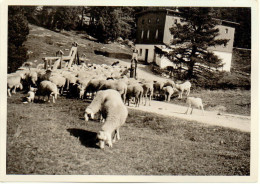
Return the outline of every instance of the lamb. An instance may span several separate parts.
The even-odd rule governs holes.
[[[101,128],[97,136],[99,140],[99,145],[101,149],[104,149],[106,143],[110,147],[112,147],[112,134],[115,130],[115,134],[113,138],[113,142],[120,139],[119,130],[119,129],[125,122],[128,115],[128,111],[122,100],[120,95],[118,91],[111,89],[107,89],[109,90],[104,90],[98,91],[95,97],[90,105],[86,108],[85,113],[85,119],[87,122],[89,118],[89,115],[92,119],[94,118],[94,114],[100,111],[102,116],[105,120],[105,122]]]
[[[57,97],[59,94],[59,92],[56,84],[55,84],[50,81],[45,80],[41,82],[38,88],[37,93],[38,96],[44,96],[42,97],[48,96],[48,102],[50,102],[50,97],[53,97],[53,103],[55,103],[55,99],[57,99]]]
[[[191,97],[187,97],[186,103],[188,104],[188,108],[186,112],[184,113],[187,114],[188,114],[188,111],[190,107],[192,108],[190,114],[192,114],[193,108],[194,107],[200,108],[202,111],[202,112],[204,116],[204,111],[203,107],[202,100],[201,98]]]
[[[134,97],[135,99],[135,106],[138,107],[139,107],[141,99],[143,94],[143,90],[142,86],[138,83],[134,84],[132,84],[127,86],[127,91],[126,98],[128,102],[128,106],[129,106],[129,102],[131,97]]]
[[[153,88],[153,82],[147,82],[142,85],[143,89],[143,96],[145,100],[145,104],[144,104],[146,107],[146,103],[149,95],[149,106],[151,106],[150,101],[151,103],[151,97],[152,99],[154,89]]]
[[[118,91],[121,95],[124,103],[125,103],[127,90],[127,84],[122,81],[107,80],[104,84],[100,86],[99,90],[113,89]]]
[[[179,91],[179,97],[177,98],[182,98],[182,95],[185,90],[186,92],[186,96],[189,96],[191,85],[192,84],[188,81],[185,82],[181,84],[176,84],[176,87]]]
[[[163,87],[162,90],[164,93],[165,97],[165,101],[171,102],[170,101],[171,97],[173,94],[175,90],[173,89],[176,89],[170,86],[165,86],[167,87]]]
[[[33,91],[29,91],[27,94],[29,95],[26,97],[28,102],[31,103],[29,102],[34,102],[35,96],[35,92]]]

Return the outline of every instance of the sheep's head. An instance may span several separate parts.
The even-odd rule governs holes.
[[[55,99],[57,99],[57,96],[60,94],[57,92],[51,92],[50,96],[54,96]]]
[[[22,82],[21,84],[20,82],[19,86],[18,86],[21,91],[23,88]]]
[[[84,118],[85,116],[85,121],[88,121],[90,116],[91,119],[94,119],[94,115],[93,111],[89,108],[86,108]]]
[[[98,132],[97,137],[99,140],[98,146],[102,149],[104,149],[106,143],[109,147],[112,147],[112,142],[111,137],[108,132],[103,131],[99,131],[99,134]]]
[[[85,88],[83,86],[79,85],[80,86],[77,86],[79,92],[79,96],[82,97],[83,96],[85,92]]]
[[[31,85],[29,91],[36,92],[37,90],[37,88],[31,87]]]

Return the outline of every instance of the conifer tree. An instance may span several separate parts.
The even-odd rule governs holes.
[[[29,33],[28,21],[24,15],[23,9],[21,7],[15,6],[10,6],[8,10],[8,73],[16,71],[28,58],[27,55],[27,50],[23,44],[26,40]]]
[[[187,78],[190,79],[194,76],[194,67],[197,62],[203,64],[198,66],[204,69],[206,68],[203,66],[214,67],[216,68],[221,66],[221,60],[212,52],[207,49],[219,45],[225,44],[230,40],[224,39],[219,39],[215,38],[219,35],[219,30],[215,27],[218,23],[218,19],[213,19],[211,15],[211,8],[201,8],[193,7],[191,8],[180,8],[179,10],[181,13],[181,22],[170,28],[171,34],[173,35],[173,39],[172,44],[176,46],[173,52],[171,53],[170,58],[176,63],[182,64],[188,68],[187,73]]]

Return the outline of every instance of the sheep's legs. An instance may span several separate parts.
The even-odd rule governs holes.
[[[9,87],[7,91],[8,91],[8,96],[11,97],[11,91],[10,93],[11,89]]]
[[[204,116],[204,110],[203,106],[201,106],[202,113]]]
[[[186,94],[188,97],[190,93],[190,89],[188,89],[186,93]]]
[[[13,94],[16,94],[16,85],[13,90]]]
[[[189,114],[192,114],[194,108],[191,108],[191,113]]]
[[[119,128],[115,131],[117,132],[116,136],[117,134],[117,140],[120,140]]]
[[[182,90],[179,94],[178,98],[182,99],[182,92],[183,94]]]
[[[192,105],[189,105],[185,113],[186,114],[188,114],[188,111],[191,106]]]

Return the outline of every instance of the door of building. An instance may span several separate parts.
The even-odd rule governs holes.
[[[148,49],[145,49],[145,61],[147,64],[148,60]]]

